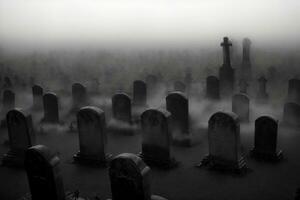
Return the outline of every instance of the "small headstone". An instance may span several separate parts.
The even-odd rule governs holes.
[[[155,109],[148,109],[142,113],[141,117],[142,137],[142,148],[141,157],[148,165],[152,165],[160,167],[167,168],[175,167],[178,164],[172,156],[171,149],[171,134],[169,130],[169,126],[171,118],[171,114],[168,112]]]
[[[151,195],[150,172],[150,168],[144,163],[142,159],[135,155],[130,153],[124,153],[117,156],[111,161],[109,169],[109,174],[111,186],[112,198],[114,200],[122,200],[126,199],[137,200],[166,200],[165,198],[155,195]]]
[[[284,103],[283,119],[283,123],[290,126],[295,127],[300,127],[300,105],[296,103],[290,102],[285,104]]]
[[[141,106],[146,106],[147,100],[147,87],[145,82],[140,80],[135,80],[133,84],[133,101],[134,105]]]
[[[108,160],[111,156],[106,153],[107,145],[106,125],[105,116],[104,112],[100,109],[96,107],[88,106],[80,109],[77,115],[78,130],[79,136],[79,141],[80,151],[74,156],[74,160],[80,162],[80,163],[93,164],[105,165]]]
[[[34,85],[32,88],[33,102],[33,109],[41,109],[43,106],[43,89],[42,87],[38,85]]]
[[[241,122],[249,122],[249,99],[247,95],[243,94],[237,94],[232,97],[232,112],[233,112],[238,115]]]
[[[8,153],[4,155],[2,162],[3,165],[10,166],[23,166],[24,164],[25,155],[25,151],[35,143],[35,137],[33,129],[32,120],[31,115],[26,114],[22,111],[18,109],[14,109],[10,111],[9,111],[6,116],[9,139],[9,141],[10,149]]]
[[[87,105],[87,92],[85,86],[79,83],[74,83],[72,86],[72,96],[73,104],[73,108],[76,111],[82,107]]]
[[[186,86],[183,82],[179,81],[175,81],[174,86],[174,91],[175,91],[184,92],[182,93],[186,92]]]
[[[112,96],[112,106],[113,118],[122,122],[124,122],[130,124],[131,124],[131,116],[132,118],[131,109],[131,100],[129,96],[127,94],[123,93],[118,93]]]
[[[292,102],[300,104],[300,80],[298,79],[290,79],[288,83],[288,102]]]
[[[216,76],[208,76],[206,80],[206,97],[211,100],[218,100],[220,99],[220,95],[219,80]]]
[[[52,93],[45,93],[43,97],[44,115],[42,122],[46,123],[55,124],[55,123],[59,123],[59,117],[58,104],[58,100],[56,94]]]
[[[240,135],[240,127],[239,120],[237,115],[233,113],[217,112],[210,117],[208,124],[208,133],[209,151],[209,155],[204,158],[199,166],[209,166],[210,168],[222,170],[232,170],[238,172],[243,172],[246,168],[246,163],[243,157],[241,152]]]
[[[251,154],[255,157],[259,159],[271,160],[276,161],[282,158],[282,151],[277,151],[277,140],[278,126],[278,122],[274,119],[271,117],[267,116],[263,116],[256,119],[255,124],[255,141],[254,148],[251,152]]]
[[[261,76],[258,80],[258,86],[257,101],[259,103],[266,103],[268,100],[269,96],[266,91],[266,87],[267,79],[263,76]]]
[[[15,96],[14,92],[13,92],[10,90],[5,90],[3,93],[3,103],[2,112],[5,116],[7,112],[15,107]]]

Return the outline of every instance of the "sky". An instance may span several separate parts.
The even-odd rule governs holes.
[[[236,40],[240,40],[244,37],[248,37],[257,44],[279,46],[294,46],[300,44],[300,0],[0,0],[0,46],[5,47],[51,48],[57,46],[67,46],[71,47],[82,46],[108,47],[113,46],[138,46],[142,47],[179,46],[218,45],[224,35]]]

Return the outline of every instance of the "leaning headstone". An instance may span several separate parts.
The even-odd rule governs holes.
[[[284,103],[283,119],[283,123],[286,125],[294,127],[300,127],[300,105],[296,103],[290,102],[285,104]]]
[[[174,167],[178,164],[172,156],[171,149],[171,134],[169,129],[169,125],[171,118],[170,112],[153,109],[148,109],[142,113],[141,117],[142,137],[142,151],[140,155],[145,162],[149,165],[152,165],[165,168],[170,168]]]
[[[266,87],[267,79],[263,76],[261,76],[258,80],[258,87],[259,85],[258,89],[256,102],[257,101],[259,103],[266,103],[268,100],[269,95],[268,95],[266,91]]]
[[[112,106],[113,118],[116,120],[130,124],[131,124],[131,116],[132,118],[131,109],[131,100],[129,96],[127,94],[123,93],[118,93],[112,96]]]
[[[256,119],[255,124],[255,141],[254,148],[251,152],[252,156],[259,159],[276,161],[282,158],[282,152],[281,150],[277,151],[277,140],[278,126],[278,122],[274,119],[271,117],[267,116],[263,116]]]
[[[237,94],[232,97],[232,112],[233,112],[238,115],[241,122],[249,122],[249,99],[247,95],[243,94]]]
[[[239,172],[243,172],[246,168],[246,163],[243,157],[241,152],[240,135],[240,127],[239,120],[237,115],[233,113],[217,112],[210,117],[208,124],[208,134],[209,150],[209,154],[204,158],[199,166],[207,166],[213,169],[234,171]]]
[[[211,100],[218,100],[220,99],[220,95],[219,80],[216,76],[208,76],[206,79],[206,97]]]
[[[74,83],[72,86],[72,95],[73,107],[74,111],[76,111],[80,108],[87,105],[87,92],[85,86],[79,83]]]
[[[24,164],[25,155],[25,151],[35,143],[35,137],[33,129],[32,120],[31,115],[26,114],[22,111],[18,109],[14,109],[10,111],[9,111],[6,116],[9,139],[9,144],[10,148],[9,152],[4,155],[2,162],[3,165],[10,166],[22,167]]]
[[[43,106],[43,89],[42,87],[38,85],[34,85],[32,88],[33,102],[33,109],[41,109]]]
[[[59,123],[59,117],[58,104],[58,100],[56,94],[52,93],[46,93],[45,95],[44,93],[43,99],[44,113],[44,117],[42,121],[43,123],[47,123],[54,124]]]
[[[165,198],[155,195],[151,195],[150,172],[150,168],[144,163],[142,159],[135,155],[130,153],[124,153],[117,156],[111,161],[109,169],[109,174],[111,186],[112,198],[114,200],[122,200],[126,199],[137,200],[166,200]]]
[[[186,92],[186,86],[183,82],[179,81],[175,81],[174,86],[174,91],[175,91],[184,92],[182,93]]]
[[[298,79],[290,79],[288,83],[288,102],[292,102],[300,104],[300,80]]]
[[[189,128],[189,109],[188,100],[186,96],[184,96],[184,94],[180,92],[171,92],[166,98],[166,106],[167,110],[171,113],[171,132],[173,136],[173,141],[176,143],[180,143],[185,144],[190,147]]]
[[[135,80],[133,84],[133,101],[134,105],[139,106],[146,106],[147,100],[147,87],[145,82],[140,80]]]
[[[13,92],[10,90],[5,90],[3,93],[3,103],[2,112],[5,116],[7,112],[15,107],[15,96],[14,92]]]
[[[74,160],[78,162],[86,164],[90,164],[105,165],[108,159],[112,156],[106,153],[107,145],[107,141],[105,115],[103,111],[96,107],[88,106],[80,109],[77,115],[77,119],[80,151],[74,155]]]

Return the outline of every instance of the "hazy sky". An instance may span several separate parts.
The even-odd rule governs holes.
[[[269,44],[273,41],[275,45],[298,45],[300,41],[300,0],[0,0],[0,45],[50,47],[58,45],[87,45],[99,46],[122,45],[143,46],[182,45],[186,46],[203,44],[212,45],[219,44],[222,37],[227,34],[230,38],[238,40],[246,36],[260,44]]]

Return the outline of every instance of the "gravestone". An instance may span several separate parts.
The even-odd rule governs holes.
[[[241,79],[239,83],[240,90],[240,94],[241,93],[247,94],[247,89],[249,85],[248,84],[246,80],[242,79]]]
[[[31,200],[67,200],[65,195],[63,181],[59,167],[60,159],[49,150],[46,146],[41,145],[37,145],[28,149],[26,152],[25,166],[27,174],[31,196]]]
[[[241,122],[249,122],[249,99],[247,95],[243,94],[237,94],[232,97],[232,112],[233,112],[238,115]]]
[[[290,79],[288,83],[288,102],[292,102],[300,104],[300,80],[298,79]]]
[[[259,159],[270,160],[276,161],[282,158],[282,152],[281,150],[277,151],[277,140],[278,126],[278,122],[274,119],[271,117],[267,116],[263,116],[256,119],[255,124],[255,141],[254,148],[251,152],[252,156]]]
[[[88,164],[94,164],[105,165],[108,160],[111,156],[106,153],[107,145],[106,125],[105,116],[104,112],[100,109],[96,107],[88,106],[80,109],[77,115],[77,120],[79,137],[79,141],[80,151],[74,156],[74,160],[81,163]]]
[[[220,99],[220,95],[219,80],[216,76],[208,76],[206,79],[206,97],[211,100],[218,100]]]
[[[74,83],[72,86],[72,93],[73,107],[74,111],[76,111],[82,107],[87,105],[87,92],[85,86],[79,83]]]
[[[151,195],[150,172],[150,168],[137,156],[133,154],[129,153],[124,153],[117,156],[111,161],[109,169],[109,175],[110,179],[112,196],[112,200],[122,200],[126,199],[135,200],[166,200],[165,198],[155,195]]]
[[[176,140],[181,141],[179,140],[185,141],[188,145],[189,147],[190,143],[189,138],[188,139],[189,133],[189,109],[188,100],[186,96],[184,96],[184,94],[180,92],[171,92],[166,98],[166,106],[167,110],[171,113],[171,120],[170,125],[171,132],[173,136],[173,140],[178,141]]]
[[[243,53],[241,69],[241,78],[247,81],[251,81],[252,75],[252,69],[250,55],[250,49],[251,43],[250,39],[246,38],[243,41]]]
[[[118,93],[112,96],[112,106],[113,118],[122,122],[124,122],[130,124],[131,124],[131,116],[132,118],[131,109],[131,100],[129,96],[127,94],[123,93]]]
[[[134,105],[141,106],[146,106],[147,100],[147,87],[145,82],[140,80],[135,80],[133,84],[133,101]]]
[[[34,85],[32,88],[33,102],[33,109],[41,109],[43,106],[43,89],[42,87],[38,85]]]
[[[284,104],[283,119],[283,123],[290,126],[296,127],[300,127],[300,105],[296,103],[290,102]]]
[[[9,144],[10,148],[9,152],[4,155],[2,162],[3,165],[9,166],[13,166],[22,167],[24,164],[25,155],[25,151],[35,143],[35,136],[34,134],[32,120],[31,115],[27,114],[25,114],[22,110],[18,109],[13,109],[7,113],[6,119],[7,123],[8,132],[9,140]]]
[[[43,99],[44,113],[44,117],[42,121],[43,123],[47,123],[54,124],[59,123],[59,116],[58,105],[58,101],[57,97],[55,93],[46,93],[45,95],[44,93]]]
[[[169,130],[169,126],[171,118],[171,114],[167,111],[154,109],[148,109],[141,114],[142,139],[142,151],[140,155],[141,157],[147,164],[164,168],[171,168],[176,166],[177,164],[171,153],[171,134]]]
[[[224,37],[222,42],[221,45],[223,49],[223,64],[220,68],[219,70],[220,86],[221,95],[225,96],[226,97],[231,96],[234,90],[234,81],[235,83],[234,76],[234,70],[231,66],[230,55],[230,49],[229,49],[232,44],[229,40],[228,37]]]
[[[259,103],[266,103],[268,100],[269,95],[268,95],[266,91],[266,87],[267,79],[263,76],[261,76],[258,80],[258,84],[259,88],[258,86],[257,101]]]
[[[5,116],[7,112],[15,107],[15,93],[10,90],[5,90],[3,93],[3,103],[2,112]]]
[[[199,166],[208,166],[213,169],[223,170],[227,170],[239,172],[243,172],[246,168],[246,163],[243,157],[241,152],[240,135],[240,126],[238,116],[232,112],[228,113],[224,112],[217,112],[210,117],[208,124],[208,133],[209,151],[209,155],[204,158]]]
[[[174,91],[175,91],[184,92],[182,93],[186,92],[186,86],[183,82],[179,81],[175,81],[174,84]]]

